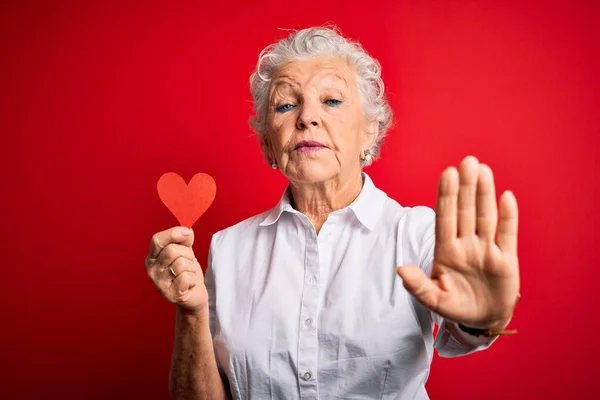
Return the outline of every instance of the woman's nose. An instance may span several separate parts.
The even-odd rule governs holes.
[[[308,129],[309,126],[318,127],[322,124],[319,115],[318,108],[314,105],[306,103],[302,105],[302,109],[298,117],[297,124],[297,129],[302,130]]]

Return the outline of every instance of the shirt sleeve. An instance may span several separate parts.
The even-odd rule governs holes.
[[[441,357],[455,357],[465,355],[488,348],[498,337],[490,338],[482,336],[478,337],[465,333],[461,340],[470,343],[467,345],[457,340],[450,332],[447,328],[448,324],[454,323],[446,320],[434,312],[430,312],[432,319],[439,328],[434,343],[434,347],[438,352]],[[427,276],[431,277],[434,256],[435,242],[435,217],[427,228],[424,237],[424,243],[422,249],[420,261],[420,265]]]
[[[216,293],[214,272],[213,268],[214,246],[214,236],[211,240],[210,246],[208,254],[208,261],[206,269],[204,273],[204,283],[207,290],[208,295],[209,309],[209,318],[210,332],[213,339],[216,331]]]
[[[217,346],[215,344],[214,338],[218,331],[218,321],[216,309],[216,284],[214,272],[214,261],[216,242],[214,235],[211,241],[208,256],[208,260],[206,270],[204,274],[204,283],[207,290],[209,306],[209,325],[211,336],[213,340],[214,352],[219,373],[225,385],[226,395],[227,399],[231,399],[232,397],[230,385],[226,374],[221,363]]]

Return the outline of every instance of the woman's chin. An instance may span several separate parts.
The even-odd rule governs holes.
[[[291,171],[287,176],[290,181],[309,184],[312,183],[320,183],[335,178],[338,172],[332,168],[314,163],[311,165],[299,165],[295,168],[289,170]]]

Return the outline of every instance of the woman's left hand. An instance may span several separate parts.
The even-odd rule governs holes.
[[[487,165],[479,163],[476,158],[469,156],[462,161],[459,172],[455,167],[448,167],[441,176],[437,203],[434,259],[430,280],[418,266],[400,266],[397,270],[407,290],[426,307],[444,318],[473,328],[501,330],[508,324],[519,295],[520,283],[517,251],[518,209],[516,199],[510,191],[503,192],[498,210],[497,206],[493,173]]]

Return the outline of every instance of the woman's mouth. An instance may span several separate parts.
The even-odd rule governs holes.
[[[295,146],[294,150],[297,151],[304,153],[313,152],[326,148],[324,145],[316,141],[301,141]]]

